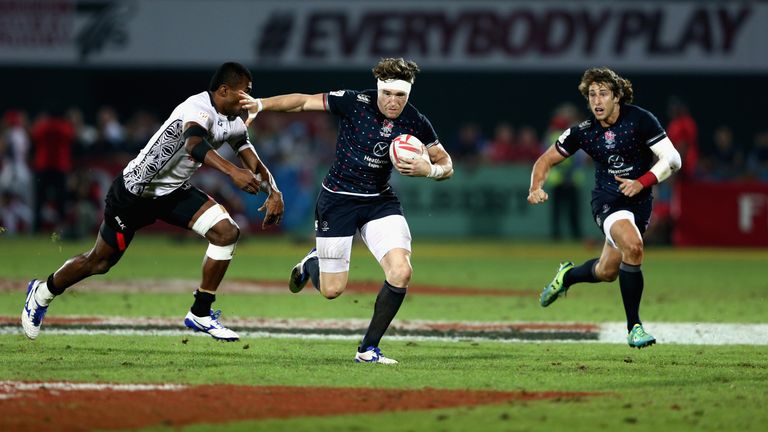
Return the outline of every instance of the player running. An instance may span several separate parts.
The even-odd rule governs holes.
[[[548,195],[542,188],[551,168],[582,149],[595,161],[595,187],[592,193],[592,211],[596,224],[604,232],[606,239],[601,256],[576,266],[571,262],[562,262],[553,281],[540,294],[540,303],[545,308],[566,292],[573,284],[583,282],[611,282],[618,278],[626,315],[629,347],[642,348],[654,344],[656,339],[645,331],[639,316],[639,308],[644,285],[641,267],[644,256],[642,234],[646,229],[651,216],[652,202],[651,186],[666,179],[681,167],[680,155],[653,114],[639,107],[630,104],[633,99],[632,84],[608,68],[593,68],[584,72],[578,89],[587,100],[592,116],[588,120],[566,130],[550,148],[534,162],[528,199],[529,204],[538,204],[547,200]],[[654,164],[654,154],[659,160]]]
[[[37,337],[45,314],[52,300],[74,284],[92,275],[105,273],[120,260],[138,230],[160,220],[195,232],[209,241],[202,267],[202,280],[194,295],[194,302],[183,323],[192,330],[207,333],[217,340],[234,341],[240,339],[236,333],[220,324],[218,319],[220,311],[214,313],[211,309],[215,294],[233,256],[240,233],[238,226],[225,209],[206,194],[187,182],[199,167],[204,164],[227,174],[238,188],[252,194],[262,191],[270,194],[261,209],[266,211],[263,226],[280,223],[284,209],[283,198],[272,176],[249,141],[240,100],[243,94],[251,91],[252,79],[250,72],[241,64],[231,62],[221,65],[212,78],[208,91],[193,95],[176,107],[169,117],[141,151],[114,180],[107,194],[103,220],[94,247],[88,252],[71,258],[45,281],[33,280],[29,283],[21,320],[25,335],[32,340]],[[238,167],[223,158],[217,151],[226,142],[237,154],[245,168]]]
[[[393,167],[404,175],[426,177],[438,180],[448,179],[454,173],[451,158],[440,143],[430,121],[408,102],[415,76],[419,69],[415,63],[398,58],[388,58],[380,61],[372,70],[377,82],[377,89],[360,91],[342,90],[316,94],[290,94],[255,100],[244,94],[243,104],[250,110],[252,120],[259,111],[297,112],[302,111],[329,111],[339,117],[336,158],[323,182],[316,204],[316,246],[292,270],[288,287],[293,292],[300,292],[309,280],[329,300],[342,294],[347,285],[353,237],[358,230],[363,240],[384,270],[385,280],[376,300],[372,320],[355,356],[355,361],[391,364],[398,362],[381,354],[378,344],[401,305],[411,278],[411,236],[400,201],[388,183],[393,166],[388,156],[389,143],[400,134],[412,134],[425,143],[430,161],[421,158],[400,162]]]

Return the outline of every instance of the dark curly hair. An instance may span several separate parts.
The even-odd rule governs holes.
[[[600,68],[591,68],[585,71],[582,77],[578,88],[581,94],[587,99],[589,98],[589,88],[592,83],[601,83],[607,86],[615,95],[619,96],[619,104],[625,104],[633,102],[633,91],[632,84],[629,80],[622,77],[612,70],[606,67]]]
[[[391,80],[395,79],[407,81],[413,84],[415,79],[415,76],[420,70],[418,66],[415,62],[401,58],[382,58],[372,70],[374,77],[380,80]]]

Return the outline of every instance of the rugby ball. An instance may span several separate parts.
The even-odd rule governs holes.
[[[393,165],[402,160],[412,160],[420,157],[425,158],[424,144],[419,139],[412,135],[404,134],[396,137],[391,143],[389,149],[390,158],[393,164]]]

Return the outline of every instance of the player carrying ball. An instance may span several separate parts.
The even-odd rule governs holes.
[[[261,110],[282,112],[327,111],[339,118],[339,131],[336,147],[336,158],[323,182],[316,204],[316,246],[292,270],[288,287],[293,292],[300,292],[309,280],[328,300],[340,296],[347,286],[353,237],[357,231],[384,271],[385,280],[376,300],[372,319],[355,356],[355,361],[390,364],[398,362],[382,355],[379,348],[379,342],[401,306],[411,279],[411,236],[400,201],[388,183],[393,167],[404,175],[442,180],[450,178],[454,172],[451,158],[439,141],[430,121],[408,102],[418,67],[414,62],[398,58],[381,59],[372,71],[378,88],[364,91],[341,90],[315,94],[290,94],[255,100],[244,94],[243,102],[253,117]],[[426,145],[429,161],[421,158],[400,161],[394,166],[388,157],[391,140],[402,134],[413,135]]]

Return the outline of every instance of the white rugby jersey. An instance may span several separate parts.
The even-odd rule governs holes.
[[[247,129],[241,117],[229,117],[216,111],[210,94],[206,91],[192,96],[176,107],[169,117],[135,158],[123,170],[126,189],[137,196],[150,197],[167,195],[183,185],[202,164],[194,160],[187,152],[184,146],[183,125],[189,122],[194,122],[208,130],[207,140],[215,150],[227,142],[236,153],[253,147],[248,138]]]

